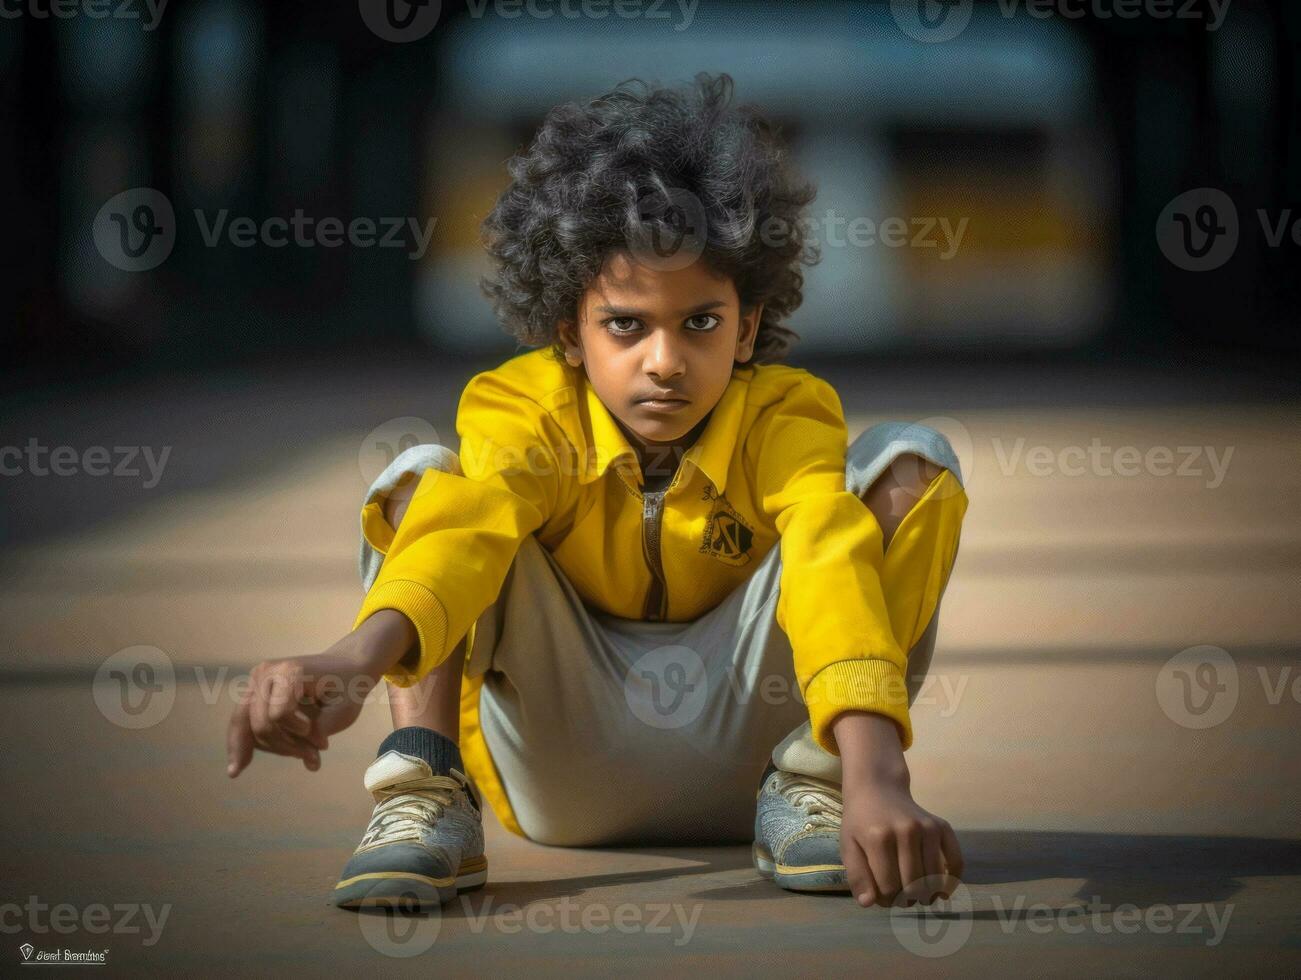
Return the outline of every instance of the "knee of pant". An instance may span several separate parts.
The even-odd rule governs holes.
[[[961,485],[963,479],[959,459],[949,439],[941,432],[924,424],[899,421],[887,421],[869,427],[851,444],[848,455],[848,469],[861,485],[860,492],[865,492],[871,484],[903,456],[918,456],[953,474]],[[896,476],[901,483],[910,482],[907,478],[909,474],[896,470]]]
[[[390,541],[414,495],[421,475],[432,468],[457,475],[463,475],[457,453],[450,448],[434,443],[414,445],[398,454],[373,482],[365,498],[358,566],[364,590],[369,590],[378,575],[383,559],[384,540]],[[378,503],[387,530],[367,521],[365,508]]]
[[[428,470],[437,470],[457,475],[462,475],[458,454],[449,448],[436,443],[417,445],[406,449],[393,460],[375,482],[368,499],[380,501],[386,519],[395,529],[414,495],[421,478]]]
[[[418,475],[429,469],[436,469],[459,475],[462,473],[458,454],[451,448],[435,443],[425,443],[409,447],[397,455],[393,461],[389,464],[376,482],[383,485],[388,477],[390,481],[409,473]]]

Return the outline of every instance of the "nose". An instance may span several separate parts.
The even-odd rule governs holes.
[[[649,377],[662,381],[682,374],[686,368],[680,347],[671,330],[657,329],[650,333],[645,345],[644,370]]]

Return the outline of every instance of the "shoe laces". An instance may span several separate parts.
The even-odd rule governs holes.
[[[464,788],[459,781],[449,776],[433,775],[404,781],[376,788],[374,794],[378,800],[370,822],[358,850],[406,840],[421,839],[423,830],[436,823],[448,807],[456,804],[456,794]]]
[[[780,770],[777,774],[777,791],[793,806],[803,809],[809,817],[806,830],[818,826],[840,829],[843,813],[843,798],[839,788],[827,782]]]

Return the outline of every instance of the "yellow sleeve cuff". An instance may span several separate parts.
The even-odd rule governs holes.
[[[902,670],[891,661],[879,659],[853,659],[833,663],[822,669],[811,679],[805,692],[805,699],[809,712],[813,739],[826,751],[839,756],[832,725],[841,713],[852,710],[870,711],[888,717],[899,726],[902,749],[908,749],[912,742],[912,729],[909,715],[907,686]]]
[[[395,580],[378,584],[367,594],[353,627],[354,630],[372,614],[382,609],[393,609],[405,615],[414,625],[418,634],[419,654],[416,668],[410,671],[397,664],[383,678],[400,687],[409,687],[417,683],[445,659],[448,621],[445,608],[433,592],[420,583],[408,580]]]

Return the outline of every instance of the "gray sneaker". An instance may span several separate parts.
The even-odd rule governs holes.
[[[374,761],[365,772],[365,785],[377,802],[363,838],[344,869],[333,893],[333,904],[349,908],[383,906],[413,909],[444,904],[461,892],[477,889],[487,881],[487,871],[480,801],[466,775],[453,768],[448,775],[436,775],[425,760],[390,749]]]
[[[834,783],[778,769],[770,760],[757,796],[753,860],[760,875],[789,890],[823,892],[851,892],[839,847],[843,801],[840,786]]]

